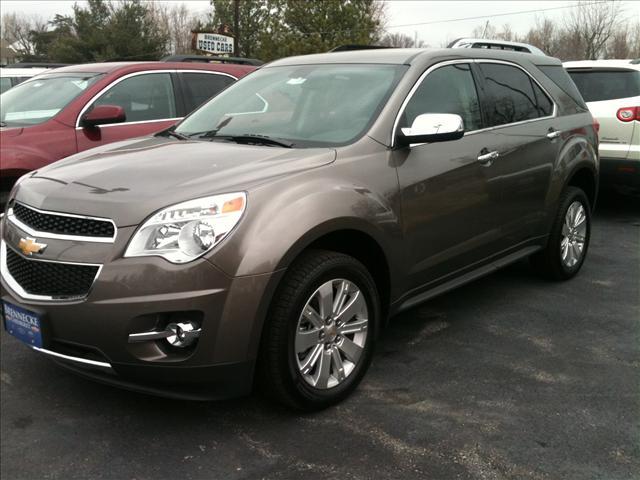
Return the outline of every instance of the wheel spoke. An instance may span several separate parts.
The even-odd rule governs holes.
[[[576,217],[574,218],[573,227],[575,228],[582,224],[586,219],[586,214],[585,216],[584,210],[582,206],[580,206],[577,210]]]
[[[334,347],[331,351],[333,368],[334,368],[334,373],[340,383],[343,379],[344,381],[345,376],[344,366],[338,349]]]
[[[329,379],[332,359],[331,351],[327,350],[323,348],[320,356],[319,363],[316,373],[314,377],[315,386],[319,388],[327,388]]]
[[[569,240],[566,236],[562,241],[561,246],[562,254],[562,258],[566,263],[569,250]]]
[[[337,345],[338,347],[352,363],[357,363],[362,352],[362,348],[347,337],[343,337]]]
[[[308,374],[313,368],[316,364],[318,360],[321,356],[324,350],[323,345],[319,344],[312,350],[310,352],[300,364],[300,371],[304,374]]]
[[[312,323],[315,328],[321,328],[324,326],[324,322],[322,318],[314,308],[307,304],[303,312],[303,317],[311,323]]]
[[[318,289],[317,293],[319,300],[320,316],[323,320],[327,318],[332,314],[333,304],[333,289],[332,282],[327,282]]]
[[[349,284],[347,281],[343,280],[338,288],[332,307],[332,313],[336,315],[342,310],[345,301],[349,290]]]
[[[338,333],[342,335],[347,335],[349,334],[361,332],[366,330],[368,325],[368,319],[356,319],[355,321],[349,322],[338,327]]]
[[[316,345],[320,342],[319,335],[320,331],[317,329],[312,329],[314,330],[297,331],[295,341],[295,345],[296,353],[302,353],[306,351],[310,348]]]
[[[360,291],[358,291],[352,295],[347,304],[337,316],[338,320],[343,322],[347,322],[350,320],[363,310],[363,307],[366,307],[366,303]]]

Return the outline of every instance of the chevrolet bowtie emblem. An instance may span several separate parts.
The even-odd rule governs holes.
[[[24,255],[29,256],[35,253],[39,254],[43,253],[46,248],[47,248],[47,244],[40,243],[36,242],[36,240],[32,238],[26,237],[28,238],[21,238],[19,242],[18,248],[21,250]]]

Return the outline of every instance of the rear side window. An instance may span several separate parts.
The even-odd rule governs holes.
[[[123,80],[115,85],[95,101],[94,105],[115,105],[120,106],[126,111],[126,122],[145,121],[176,118],[176,108],[172,81],[169,73],[154,73],[137,75]]]
[[[191,112],[221,91],[236,80],[225,75],[209,73],[182,73],[183,84],[185,85],[185,97],[187,113]]]
[[[568,95],[580,106],[586,109],[586,106],[580,92],[567,72],[563,67],[558,65],[554,66],[549,66],[539,65],[538,68],[563,91]]]
[[[8,90],[12,87],[11,79],[8,77],[0,77],[0,94]]]
[[[482,121],[478,95],[469,64],[455,64],[439,68],[428,74],[415,92],[405,109],[401,123],[401,127],[410,126],[418,115],[428,113],[448,113],[460,115],[464,122],[465,131],[472,131],[482,128]]]
[[[483,74],[489,98],[485,110],[489,126],[495,126],[529,120],[550,115],[552,110],[552,103],[546,95],[525,72],[514,66],[490,63],[480,63],[480,68]]]
[[[586,70],[578,70],[570,69],[569,73],[585,101],[589,102],[602,101],[640,96],[640,72],[633,70],[616,69],[612,70],[598,70],[594,69]]]

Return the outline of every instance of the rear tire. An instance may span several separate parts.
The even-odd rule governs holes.
[[[560,199],[558,211],[553,223],[546,247],[531,257],[531,262],[535,269],[548,278],[555,280],[567,280],[575,276],[581,268],[586,257],[590,239],[591,229],[591,208],[586,194],[579,188],[571,186],[565,190]]]
[[[273,300],[263,335],[258,373],[260,387],[275,400],[297,409],[309,411],[322,409],[339,402],[348,396],[357,386],[369,367],[374,349],[375,335],[380,317],[380,302],[375,283],[365,266],[351,256],[329,251],[313,250],[305,253],[292,264],[282,281]]]

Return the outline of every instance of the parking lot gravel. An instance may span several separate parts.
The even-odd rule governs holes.
[[[566,283],[550,283],[534,275],[524,261],[431,301],[394,319],[382,333],[371,369],[354,395],[338,406],[316,414],[299,414],[286,411],[257,396],[220,403],[192,403],[149,397],[90,382],[65,371],[2,332],[0,392],[0,474],[5,480],[49,478],[64,479],[370,479],[639,479],[640,473],[640,198],[608,194],[602,198],[594,219],[592,243],[584,268],[575,279]]]

